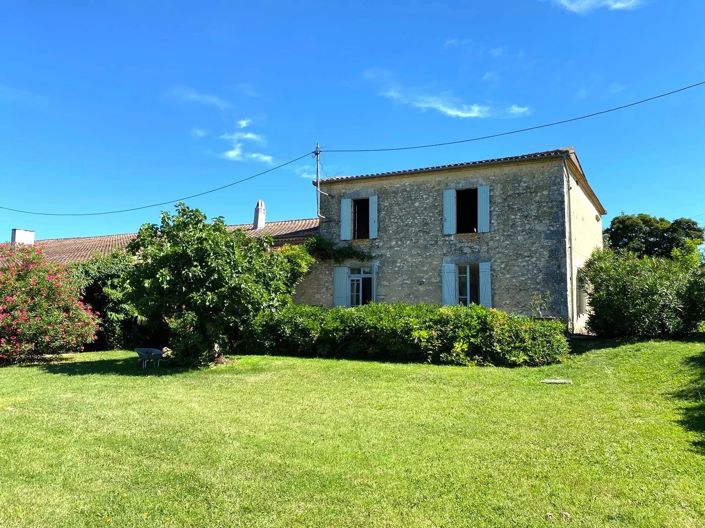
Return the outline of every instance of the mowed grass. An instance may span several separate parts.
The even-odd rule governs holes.
[[[705,341],[616,344],[595,342],[583,347],[590,350],[560,365],[537,369],[470,368],[254,356],[234,359],[232,364],[195,372],[161,372],[142,375],[131,352],[90,353],[67,356],[61,363],[0,369],[0,523],[1,527],[262,526],[576,526],[705,527]],[[544,385],[542,378],[569,377],[573,385]]]

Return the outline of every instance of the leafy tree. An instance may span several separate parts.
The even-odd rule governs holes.
[[[31,246],[0,244],[0,363],[28,361],[39,356],[81,350],[84,344],[93,341],[97,327],[97,317],[90,308],[81,302],[76,284],[62,267],[47,263],[40,250]]]
[[[220,216],[208,223],[205,214],[178,203],[175,215],[163,211],[160,225],[145,224],[127,249],[137,257],[135,265],[128,274],[128,289],[126,298],[149,323],[166,329],[175,358],[180,364],[197,366],[210,362],[229,348],[240,336],[242,330],[261,312],[275,310],[289,303],[296,284],[306,271],[313,259],[304,248],[296,247],[274,250],[271,237],[252,238],[241,231],[229,231]]]
[[[702,244],[704,239],[704,231],[693,219],[681,218],[671,222],[664,218],[657,218],[647,214],[640,214],[636,215],[620,215],[613,218],[609,227],[605,231],[607,242],[610,248],[618,252],[630,252],[639,257],[650,256],[671,258],[674,249],[684,249],[689,241],[693,241],[697,244]]]
[[[91,306],[93,310],[101,314],[101,322],[96,341],[90,346],[94,349],[101,350],[126,347],[130,344],[136,344],[133,339],[139,329],[135,323],[134,310],[125,300],[127,275],[134,264],[134,256],[122,251],[118,251],[105,255],[96,255],[86,262],[75,264],[71,267],[71,273],[79,285],[85,303]]]

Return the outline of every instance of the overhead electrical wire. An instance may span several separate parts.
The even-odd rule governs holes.
[[[430,148],[473,142],[506,136],[531,131],[555,126],[586,119],[618,111],[659,99],[705,85],[705,80],[673,90],[623,105],[591,113],[548,123],[493,134],[464,139],[444,142],[407,146],[379,148],[333,149],[322,149],[321,152],[328,153],[349,153],[380,152],[399,151]]]
[[[274,171],[296,162],[314,153],[310,151],[298,157],[260,172],[224,185],[201,192],[165,201],[129,208],[105,211],[76,213],[58,213],[50,212],[32,211],[0,206],[0,209],[25,214],[47,216],[95,216],[124,213],[146,209],[175,203],[217,192]]]
[[[400,151],[448,146],[479,141],[522,133],[588,119],[594,117],[619,111],[673,95],[705,85],[705,80],[698,82],[656,95],[622,105],[570,118],[513,130],[458,140],[425,144],[393,147],[371,148],[351,148],[321,149],[320,153],[365,153]],[[212,189],[175,199],[128,208],[104,211],[73,213],[66,213],[35,211],[0,206],[0,210],[4,210],[24,214],[46,216],[98,216],[131,212],[170,204],[214,193],[269,173],[294,163],[310,155],[315,154],[315,151],[309,151],[304,154],[293,159],[252,175]]]

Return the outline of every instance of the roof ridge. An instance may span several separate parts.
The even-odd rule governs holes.
[[[36,243],[41,242],[52,242],[63,241],[82,240],[100,238],[131,236],[136,236],[138,232],[131,232],[129,233],[122,233],[99,235],[82,236],[72,237],[65,237],[41,239],[36,240]],[[265,225],[304,221],[314,221],[319,219],[315,217],[309,217],[305,218],[299,218],[287,220],[281,220],[267,221]],[[252,226],[251,222],[243,224],[226,224],[226,227],[231,227]]]
[[[575,153],[575,149],[569,146],[552,149],[521,154],[501,157],[431,166],[372,173],[336,176],[329,178],[321,179],[321,183],[325,183],[352,180],[356,179],[402,175],[407,174],[466,167],[477,166],[487,164],[548,158],[560,155]]]

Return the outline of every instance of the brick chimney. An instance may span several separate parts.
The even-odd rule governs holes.
[[[13,228],[11,234],[11,243],[15,244],[34,245],[35,239],[35,231]]]
[[[253,230],[259,230],[265,227],[266,221],[266,211],[265,204],[263,200],[258,200],[255,208],[253,226]]]

